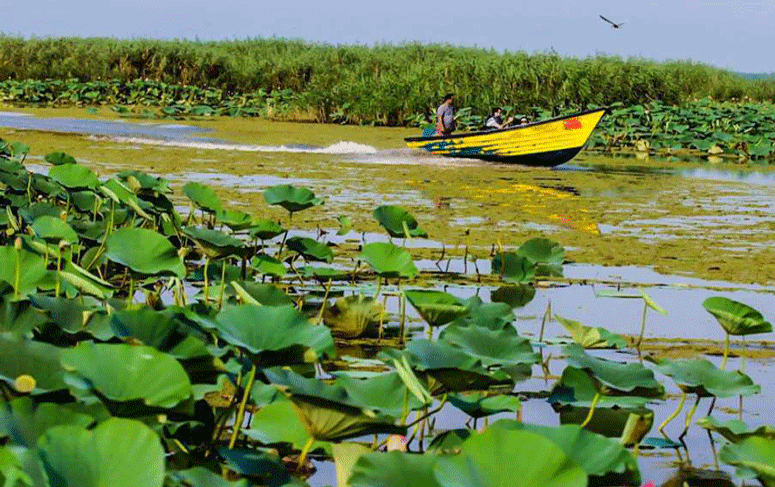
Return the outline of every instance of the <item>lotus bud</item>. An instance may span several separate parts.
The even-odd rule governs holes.
[[[69,246],[69,242],[68,242],[65,240],[60,240],[58,244],[59,249],[62,250],[63,250]]]
[[[67,212],[65,211],[61,211],[59,215],[60,219],[64,222],[66,222],[67,218]]]
[[[181,247],[183,248],[178,249],[177,253],[179,257],[184,258],[185,258],[188,253],[188,248],[186,247]]]
[[[21,250],[22,248],[22,239],[19,237],[17,237],[14,242],[14,248],[17,250]]]
[[[407,452],[407,440],[405,436],[399,435],[392,435],[388,438],[387,447],[387,451],[394,451]]]
[[[13,236],[15,233],[15,232],[12,227],[11,229],[10,227],[5,230],[5,233],[8,238],[9,237]]]

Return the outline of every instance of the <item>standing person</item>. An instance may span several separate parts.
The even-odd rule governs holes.
[[[490,130],[501,129],[507,126],[513,121],[513,117],[508,118],[504,124],[502,117],[502,109],[499,107],[494,107],[492,114],[487,120],[485,126],[485,130]]]
[[[450,93],[444,96],[443,103],[437,108],[437,114],[436,135],[449,135],[456,129],[456,123],[454,119],[454,95]]]

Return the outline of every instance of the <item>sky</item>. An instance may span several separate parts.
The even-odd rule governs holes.
[[[0,0],[0,32],[9,35],[52,37],[59,36],[220,40],[278,36],[337,44],[359,44],[419,42],[475,46],[500,50],[536,52],[553,50],[562,55],[584,57],[600,53],[663,60],[690,60],[742,72],[775,72],[775,56],[771,55],[775,40],[775,0],[738,1],[664,0],[657,1],[607,0],[468,0],[464,2],[429,0],[328,0],[100,0]],[[599,18],[600,14],[617,22],[627,22],[616,31]]]

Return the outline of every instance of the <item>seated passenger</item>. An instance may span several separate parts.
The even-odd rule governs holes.
[[[504,124],[502,117],[502,109],[499,107],[495,107],[492,114],[487,120],[485,126],[485,130],[490,130],[501,129],[506,127],[513,121],[513,117],[509,117]]]

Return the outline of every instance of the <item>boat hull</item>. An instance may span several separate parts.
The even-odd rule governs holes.
[[[547,167],[557,166],[569,161],[579,153],[600,121],[607,109],[603,108],[523,125],[497,130],[455,134],[447,136],[415,137],[405,139],[408,147],[425,150],[430,153],[451,157],[475,158],[488,161]]]

